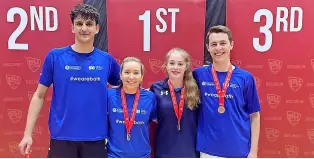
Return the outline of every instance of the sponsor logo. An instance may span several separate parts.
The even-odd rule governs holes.
[[[280,103],[281,99],[281,96],[273,94],[267,94],[267,100],[269,105],[272,109],[276,109]]]
[[[314,156],[314,151],[306,151],[308,152],[304,152],[305,157],[306,156],[310,156],[310,157]]]
[[[314,87],[314,83],[307,83],[307,86],[310,87]]]
[[[36,138],[39,136],[41,136],[43,131],[43,127],[39,126],[35,126],[33,133],[33,137]]]
[[[202,67],[202,62],[198,60],[194,59],[191,59],[191,68],[194,70],[196,68]]]
[[[283,82],[276,82],[270,81],[272,82],[266,82],[266,86],[269,87],[282,87],[284,85]]]
[[[241,66],[242,62],[242,61],[237,60],[233,59],[231,59],[231,64],[236,66],[239,67]]]
[[[160,95],[168,95],[168,91],[166,90],[162,90],[160,93]]]
[[[276,141],[279,136],[279,130],[272,128],[268,128],[264,129],[266,130],[266,136],[269,142],[274,143],[272,142]]]
[[[22,63],[2,63],[2,66],[5,67],[21,67],[22,65]]]
[[[302,104],[305,102],[302,100],[286,100],[286,104]]]
[[[303,69],[307,67],[304,65],[287,65],[287,68],[290,69]]]
[[[117,113],[123,113],[123,109],[118,108],[114,108],[113,107],[112,112]],[[138,109],[136,111],[137,114],[146,114],[146,110]]]
[[[285,149],[287,156],[287,157],[292,158],[294,158],[298,156],[299,151],[299,147],[294,146],[290,145],[285,145]]]
[[[30,57],[26,57],[27,64],[29,68],[32,72],[37,72],[38,70],[41,66],[41,60],[34,58]]]
[[[5,102],[20,102],[24,100],[24,98],[22,97],[4,97],[3,100]]]
[[[303,83],[303,79],[296,77],[289,77],[288,79],[289,81],[289,85],[292,90],[292,91],[297,92],[301,87]]]
[[[16,123],[18,123],[22,117],[22,110],[18,109],[7,109],[7,113],[9,118],[11,121],[11,122]]]
[[[300,138],[303,136],[300,134],[284,134],[284,137],[287,138]]]
[[[244,68],[253,69],[260,69],[264,68],[264,65],[248,65]]]
[[[314,144],[314,129],[308,129],[307,132],[309,140]]]
[[[27,80],[25,81],[27,85],[32,85],[40,83],[36,80]]]
[[[309,100],[312,107],[314,108],[314,94],[310,94],[309,96]]]
[[[35,92],[30,92],[29,90],[28,95],[28,97],[31,102],[31,100]]]
[[[19,135],[19,136],[24,134],[24,132],[22,131],[6,131],[4,134],[8,136],[9,135]]]
[[[88,69],[91,70],[102,70],[104,68],[101,66],[89,66]]]
[[[256,87],[258,90],[261,84],[261,79],[257,77],[254,77],[255,83],[256,83]]]
[[[273,59],[268,59],[268,63],[270,70],[273,74],[278,74],[282,67],[282,61],[277,60]]]
[[[305,121],[310,122],[314,122],[314,117],[306,117]]]
[[[8,143],[9,149],[12,155],[13,154],[15,156],[20,155],[19,149],[18,146],[19,143],[15,142],[10,142]]]
[[[202,86],[214,86],[216,85],[212,82],[208,82],[204,81],[202,82]]]
[[[65,70],[81,70],[81,66],[72,66],[66,65],[65,68]]]
[[[6,74],[6,79],[8,84],[11,88],[12,89],[17,89],[19,86],[21,82],[21,77],[16,75],[12,75]]]
[[[149,64],[151,69],[154,74],[158,74],[162,69],[163,62],[159,60],[155,59],[149,59]]]
[[[301,118],[301,114],[297,112],[289,111],[287,111],[287,119],[291,126],[296,126],[299,122]]]
[[[283,119],[280,117],[265,117],[264,120],[271,121],[279,121]]]
[[[266,155],[279,155],[282,153],[280,151],[276,150],[263,150],[262,153]]]

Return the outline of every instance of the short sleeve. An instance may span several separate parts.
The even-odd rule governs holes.
[[[257,112],[259,112],[261,108],[260,107],[259,99],[256,86],[255,81],[252,75],[250,75],[245,82],[246,86],[245,87],[245,98],[248,110],[248,113],[251,114]]]
[[[109,74],[108,83],[111,85],[116,86],[120,84],[120,66],[117,62],[112,56],[111,59]]]
[[[197,75],[197,71],[195,70],[191,73],[193,74],[193,78],[194,78],[198,86],[201,86],[199,84],[199,80]]]
[[[54,62],[53,50],[51,50],[46,56],[46,57],[43,64],[42,70],[40,74],[39,83],[47,87],[51,87],[50,86],[53,82],[53,67],[54,63],[53,60]]]

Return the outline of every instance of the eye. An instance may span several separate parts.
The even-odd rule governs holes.
[[[77,21],[76,26],[82,26],[84,24],[80,22],[78,22]]]
[[[91,26],[93,26],[93,23],[92,22],[88,22],[86,25],[90,27]]]
[[[183,66],[185,64],[182,63],[178,63],[179,66]]]

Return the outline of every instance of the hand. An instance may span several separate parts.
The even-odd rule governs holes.
[[[254,152],[250,151],[250,153],[249,153],[247,158],[257,158],[257,152]]]
[[[32,137],[30,136],[24,136],[19,145],[18,146],[22,155],[25,155],[30,153],[30,149],[32,145],[33,141]]]

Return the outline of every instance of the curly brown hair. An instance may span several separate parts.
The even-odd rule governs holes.
[[[85,20],[89,19],[91,20],[95,20],[96,24],[99,24],[99,14],[98,10],[94,7],[90,5],[86,4],[78,4],[72,9],[70,15],[69,13],[71,20],[72,24],[74,23],[74,19],[79,18],[83,18]]]

